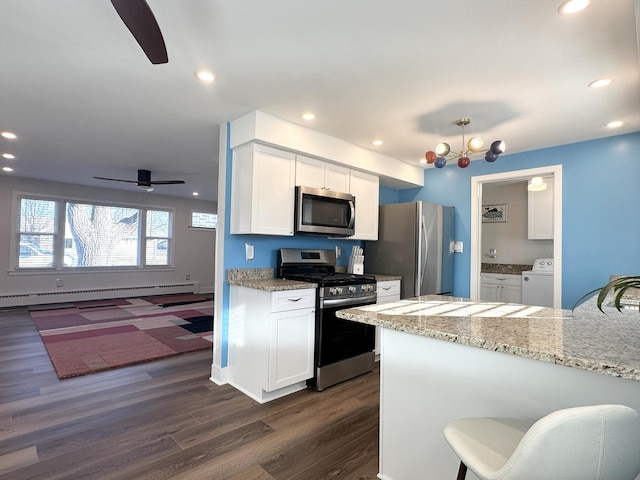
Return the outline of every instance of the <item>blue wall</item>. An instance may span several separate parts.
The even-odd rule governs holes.
[[[470,237],[471,177],[559,164],[563,165],[563,277],[562,282],[563,308],[571,308],[583,294],[606,283],[610,274],[640,274],[640,132],[630,134],[510,155],[503,155],[494,163],[474,160],[467,169],[460,169],[455,163],[442,169],[425,169],[425,188],[399,191],[399,202],[422,200],[456,207],[455,238],[469,245]],[[468,297],[470,289],[470,263],[469,248],[465,248],[465,253],[455,255],[455,272],[454,295]]]
[[[455,238],[469,245],[470,239],[471,177],[559,164],[563,164],[563,308],[569,308],[585,293],[606,283],[610,274],[640,274],[640,132],[630,134],[511,155],[504,154],[493,164],[478,159],[465,169],[460,169],[455,163],[442,169],[425,169],[424,188],[402,190],[380,187],[380,204],[422,200],[456,207]],[[332,249],[337,245],[342,246],[343,256],[338,263],[345,266],[352,246],[362,242],[305,237],[277,237],[254,235],[230,235],[227,220],[224,235],[224,271],[230,268],[275,268],[278,248],[323,248]],[[465,248],[464,254],[455,254],[455,270],[454,295],[468,297],[470,289],[470,248]],[[222,296],[216,295],[223,302],[222,367],[227,365],[229,287],[225,281]],[[230,219],[231,150],[227,148],[226,203],[226,218]],[[245,242],[255,246],[255,260],[245,261]]]

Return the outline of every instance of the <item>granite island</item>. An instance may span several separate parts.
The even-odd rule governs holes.
[[[455,478],[459,461],[443,439],[442,428],[453,419],[474,416],[508,416],[538,418],[560,408],[601,403],[622,403],[640,411],[640,313],[635,308],[618,312],[611,307],[605,307],[607,315],[597,311],[594,298],[572,311],[502,303],[474,302],[460,297],[424,296],[386,304],[347,309],[338,312],[338,317],[382,327],[381,377],[380,460],[379,478],[386,480],[442,479]],[[467,480],[477,480],[473,472],[468,472]]]

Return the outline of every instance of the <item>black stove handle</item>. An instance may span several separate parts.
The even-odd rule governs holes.
[[[321,303],[320,308],[326,308],[345,307],[357,305],[375,304],[377,300],[377,293],[373,293],[367,295],[343,298],[327,298],[323,299]]]

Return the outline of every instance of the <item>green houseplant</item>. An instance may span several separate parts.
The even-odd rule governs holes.
[[[574,308],[578,305],[585,299],[595,292],[599,292],[597,299],[597,308],[604,313],[602,306],[609,293],[613,291],[614,297],[614,306],[620,312],[623,305],[623,299],[624,295],[630,293],[630,289],[640,289],[640,276],[616,276],[607,284],[591,291],[582,296],[576,303]],[[638,308],[640,312],[640,303],[639,301]],[[640,300],[640,295],[637,295],[638,300]]]

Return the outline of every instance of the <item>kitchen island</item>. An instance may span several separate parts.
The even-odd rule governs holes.
[[[385,480],[442,479],[455,478],[459,460],[445,442],[441,429],[453,419],[474,416],[511,416],[527,418],[539,418],[557,409],[589,404],[622,403],[640,411],[640,313],[630,309],[620,313],[606,306],[606,316],[597,310],[593,299],[578,307],[575,312],[513,304],[478,302],[453,297],[423,296],[391,303],[349,309],[338,312],[338,317],[382,327],[381,378],[380,466],[379,478]],[[477,480],[473,472],[468,472],[467,480]]]

